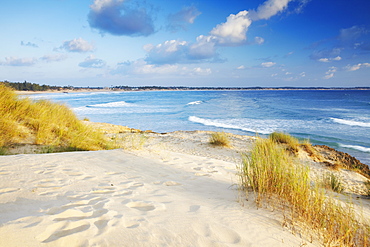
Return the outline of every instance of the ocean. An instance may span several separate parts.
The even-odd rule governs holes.
[[[126,126],[143,130],[150,130],[161,133],[182,130],[200,130],[223,131],[237,134],[266,136],[275,131],[286,132],[298,138],[309,139],[311,143],[325,145],[350,154],[370,166],[370,90],[260,90],[218,91],[121,91],[103,92],[35,94],[29,98],[46,99],[67,104],[81,119],[85,117],[95,122],[103,122]]]

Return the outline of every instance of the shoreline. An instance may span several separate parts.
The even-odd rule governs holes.
[[[164,89],[159,88],[135,87],[131,87],[128,89],[95,89],[86,88],[74,89],[68,89],[40,91],[15,91],[17,94],[22,95],[40,94],[49,93],[70,93],[93,92],[125,92],[148,91],[264,91],[262,90],[271,91],[296,91],[294,90],[301,91],[308,90],[312,91],[314,90],[321,91],[325,90],[330,91],[360,90],[358,91],[365,90],[370,90],[370,88],[364,87],[342,88],[338,87],[328,88],[316,88],[312,87],[304,88],[267,88],[269,87],[263,88],[190,88],[174,87],[173,89],[166,87],[162,88]]]

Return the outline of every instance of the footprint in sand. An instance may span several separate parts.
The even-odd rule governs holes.
[[[196,212],[200,209],[200,205],[191,205],[189,208],[189,212]]]
[[[126,204],[127,207],[136,209],[140,211],[151,211],[155,209],[155,206],[149,203],[138,201],[134,201],[136,202],[130,202]]]
[[[84,231],[90,228],[90,223],[86,222],[82,222],[78,221],[79,222],[59,222],[59,224],[55,224],[48,227],[47,227],[45,231],[39,235],[36,236],[36,239],[40,241],[42,243],[49,243],[57,240],[64,237]]]
[[[216,223],[210,224],[203,224],[199,223],[193,225],[193,229],[200,235],[207,238],[212,239],[212,242],[215,241],[227,244],[236,244],[240,242],[241,238],[239,234],[233,230],[225,226]]]
[[[0,173],[0,175],[8,175],[11,173],[5,170],[1,170]]]
[[[179,186],[183,184],[173,181],[168,181],[164,183],[164,185],[169,186]]]
[[[2,188],[4,189],[0,189],[0,195],[13,192],[20,190],[20,188]]]

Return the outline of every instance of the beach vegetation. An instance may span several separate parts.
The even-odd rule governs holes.
[[[329,189],[335,192],[340,193],[344,190],[343,184],[338,176],[331,172],[328,172],[323,175],[322,183],[324,188]]]
[[[370,180],[368,180],[364,183],[367,190],[367,196],[370,196]]]
[[[112,139],[116,146],[127,150],[139,150],[143,148],[148,138],[144,133],[136,132],[138,133],[122,133],[118,135],[113,136]]]
[[[229,147],[231,146],[231,142],[228,134],[224,132],[215,132],[213,133],[212,133],[209,140],[210,144],[217,146],[225,147]]]
[[[258,139],[250,153],[243,155],[243,161],[240,167],[240,175],[241,187],[246,193],[248,197],[251,192],[256,203],[257,207],[266,207],[281,211],[283,215],[283,226],[289,226],[295,232],[299,231],[312,238],[316,237],[322,241],[325,246],[369,246],[370,236],[370,226],[368,221],[356,213],[353,204],[349,203],[341,202],[336,199],[317,183],[311,181],[309,167],[298,162],[294,157],[290,155],[285,146],[279,143],[287,144],[284,142],[279,142],[272,138],[266,139]],[[331,180],[334,188],[338,187],[338,180]]]
[[[0,83],[0,147],[5,147],[17,143],[44,145],[51,146],[64,147],[68,149],[89,150],[98,150],[110,148],[107,138],[102,133],[87,126],[81,121],[77,117],[66,105],[56,103],[46,100],[34,101],[28,98],[19,98],[12,89]]]
[[[287,150],[294,154],[298,153],[299,147],[300,145],[299,140],[286,133],[282,132],[274,132],[269,135],[269,137],[270,139],[275,142],[280,144],[284,144],[285,145]]]

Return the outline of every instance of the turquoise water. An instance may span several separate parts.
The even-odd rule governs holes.
[[[246,91],[155,91],[121,92],[76,93],[62,94],[47,94],[30,96],[34,98],[48,98],[54,101],[63,102],[70,106],[81,118],[86,117],[93,121],[123,125],[144,130],[152,130],[156,132],[169,132],[179,130],[207,130],[231,132],[236,134],[253,135],[266,135],[275,131],[285,131],[298,138],[308,138],[314,144],[324,144],[353,155],[364,163],[370,165],[370,90],[250,90]]]

